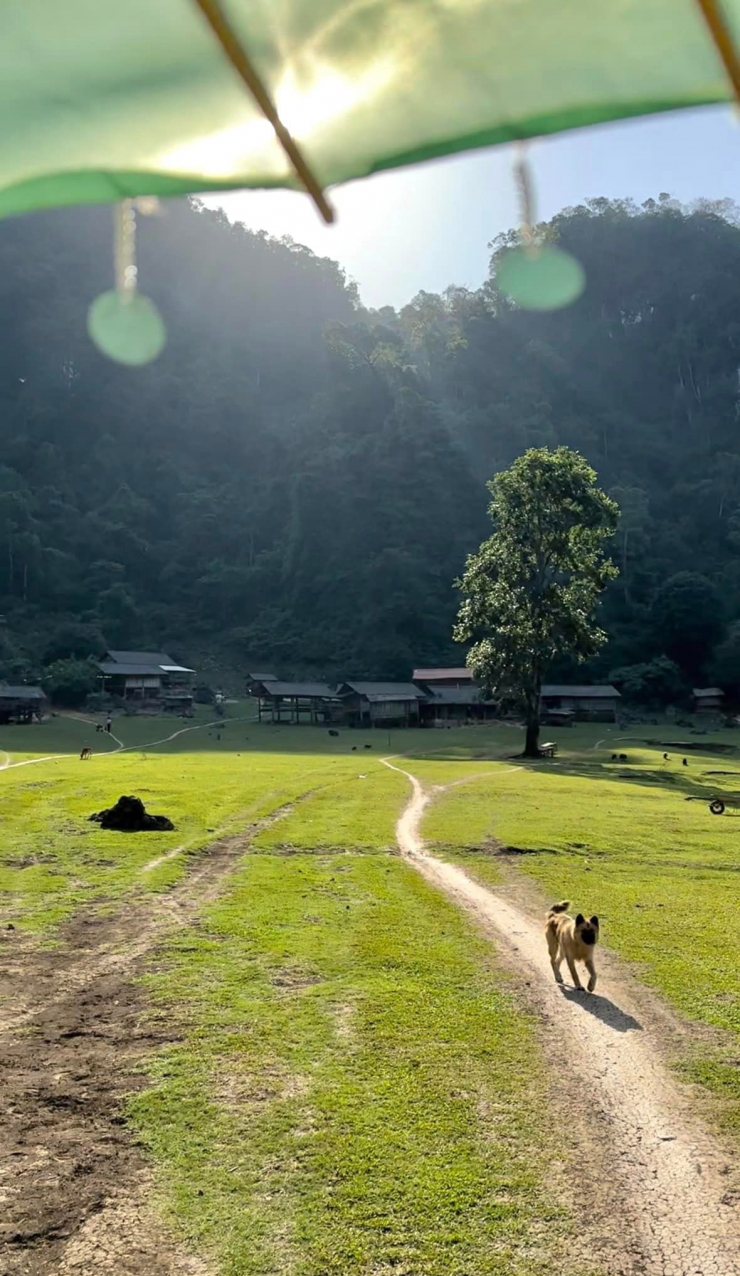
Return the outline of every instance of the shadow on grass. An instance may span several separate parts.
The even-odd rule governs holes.
[[[677,801],[690,799],[708,803],[715,797],[740,805],[740,792],[705,783],[688,768],[650,768],[641,763],[635,763],[634,771],[626,770],[627,762],[598,761],[589,759],[560,757],[553,761],[537,761],[529,764],[529,768],[539,773],[576,778],[605,781],[635,787],[667,790],[674,793]],[[740,782],[740,770],[731,774]]]
[[[589,993],[583,990],[562,986],[561,990],[562,994],[568,1001],[576,1003],[583,1009],[617,1032],[642,1031],[642,1024],[632,1016],[623,1011],[608,998],[596,993]]]
[[[324,726],[259,724],[246,709],[244,714],[215,721],[200,713],[193,719],[156,715],[114,716],[113,735],[123,742],[123,749],[104,732],[96,732],[95,723],[62,715],[29,725],[4,725],[0,727],[0,749],[16,757],[23,755],[59,755],[78,756],[82,747],[89,744],[95,758],[114,753],[123,757],[134,754],[216,753],[249,755],[269,753],[326,756],[345,756],[355,754],[365,760],[412,751],[423,757],[425,746],[431,742],[429,730],[413,729],[381,730],[334,728]],[[465,762],[470,760],[469,736],[461,732],[451,733],[450,748],[460,752],[460,759],[440,751],[440,760]],[[490,752],[494,754],[498,743],[491,742]]]

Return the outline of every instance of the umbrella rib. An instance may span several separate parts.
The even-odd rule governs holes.
[[[740,102],[740,58],[721,6],[718,0],[695,0],[706,22],[714,44],[733,88],[735,98]]]
[[[323,220],[328,224],[334,221],[334,211],[296,142],[281,120],[267,89],[225,14],[218,0],[194,0],[218,41],[232,66],[249,90],[260,109],[271,125],[295,173],[312,199]]]

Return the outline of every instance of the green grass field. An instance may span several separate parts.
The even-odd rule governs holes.
[[[712,793],[740,793],[740,733],[728,731],[702,737],[672,727],[632,729],[629,737],[594,748],[605,732],[596,726],[553,732],[560,744],[559,760],[514,768],[514,762],[489,764],[487,777],[444,792],[430,809],[422,831],[433,848],[460,861],[484,882],[494,884],[501,879],[495,852],[497,843],[520,850],[516,868],[535,879],[548,899],[570,898],[576,908],[600,913],[603,941],[632,963],[638,976],[660,990],[685,1016],[729,1033],[727,1048],[702,1046],[693,1059],[676,1061],[688,1075],[709,1085],[719,1099],[719,1118],[740,1133],[740,1070],[737,1063],[737,1039],[740,1034],[740,929],[737,906],[740,865],[740,807],[715,818],[707,808]],[[691,750],[669,749],[669,761],[663,761],[665,740],[691,743]],[[627,755],[627,764],[610,761],[614,750]],[[421,759],[415,771],[423,779],[427,766]],[[731,752],[712,752],[712,746],[727,747]],[[685,801],[699,795],[704,801]]]
[[[387,846],[393,843],[393,822],[406,786],[403,779],[377,766],[378,742],[367,733],[352,733],[358,752],[322,732],[258,727],[246,707],[220,726],[208,727],[209,717],[204,711],[190,724],[179,719],[150,717],[115,718],[114,732],[125,749],[81,720],[61,716],[36,725],[0,727],[0,761],[11,761],[0,774],[3,796],[0,847],[0,920],[31,931],[52,928],[82,904],[113,902],[128,890],[165,890],[187,870],[187,857],[220,835],[260,820],[294,802],[313,799],[302,814],[274,825],[273,843],[312,840],[318,821],[322,844],[365,846],[365,811],[379,800],[387,803]],[[172,833],[122,835],[102,830],[87,819],[91,813],[111,804],[123,793],[137,793],[152,812],[168,814],[177,828]],[[152,872],[145,871],[148,862],[180,847],[183,851]],[[81,763],[78,752],[88,743],[94,750],[93,760]],[[376,753],[363,749],[371,741]]]
[[[268,728],[234,720],[154,745],[185,724],[155,719],[116,719],[113,731],[132,751],[117,753],[85,723],[57,718],[43,726],[0,730],[0,745],[14,762],[51,756],[51,760],[6,768],[0,860],[1,919],[39,933],[42,943],[58,942],[57,924],[76,909],[135,904],[141,890],[168,890],[187,869],[187,857],[225,831],[238,830],[288,806],[281,820],[265,823],[214,905],[160,948],[148,985],[154,1022],[164,1015],[181,1043],[146,1062],[151,1084],[129,1100],[131,1129],[151,1154],[160,1206],[191,1245],[211,1258],[219,1275],[370,1273],[416,1276],[535,1276],[550,1269],[551,1254],[570,1225],[552,1190],[544,1072],[530,1018],[515,1003],[491,953],[457,910],[428,887],[395,853],[394,825],[409,790],[405,778],[379,765],[387,736]],[[138,793],[152,810],[168,812],[178,826],[175,833],[130,835],[103,832],[85,817],[124,792]],[[392,745],[429,746],[428,733],[402,734]],[[154,872],[145,871],[150,860],[182,845],[185,849]],[[91,762],[79,762],[79,748],[89,742],[97,752]],[[460,762],[431,763],[455,772]]]
[[[185,1042],[158,1058],[151,1087],[132,1101],[132,1118],[160,1168],[159,1184],[165,1206],[196,1244],[215,1255],[222,1276],[290,1271],[307,1275],[400,1272],[439,1276],[542,1272],[565,1223],[545,1191],[544,1098],[533,1032],[491,967],[489,952],[458,914],[396,857],[383,853],[389,826],[382,812],[364,827],[365,852],[318,853],[307,841],[304,854],[261,850],[247,857],[226,896],[206,913],[205,926],[179,936],[165,951],[167,970],[150,981],[151,994],[171,1014],[188,1010]]]
[[[565,897],[602,917],[603,938],[686,1015],[726,1032],[727,1047],[705,1045],[680,1066],[722,1100],[717,1109],[727,1125],[740,1132],[736,1033],[740,1032],[740,931],[735,918],[740,808],[715,819],[706,808],[711,793],[740,791],[740,735],[685,736],[695,747],[664,762],[662,740],[681,739],[676,727],[643,728],[627,740],[596,726],[556,732],[561,752],[553,762],[520,764],[521,735],[510,727],[393,734],[365,733],[261,727],[237,707],[223,727],[150,718],[116,719],[113,729],[125,752],[77,719],[59,718],[38,726],[0,728],[3,798],[0,846],[0,920],[59,943],[58,923],[80,908],[134,907],[142,891],[167,891],[187,871],[188,859],[220,835],[263,821],[248,850],[200,921],[166,941],[147,980],[154,1015],[175,1024],[179,1043],[149,1060],[150,1086],[130,1098],[129,1121],[153,1159],[159,1203],[190,1243],[212,1257],[220,1276],[328,1276],[341,1273],[381,1276],[533,1276],[548,1269],[570,1224],[548,1180],[549,1143],[544,1069],[530,1018],[515,1002],[494,956],[463,915],[422,881],[395,853],[394,825],[409,792],[405,778],[378,764],[391,753],[427,786],[440,786],[422,829],[431,847],[491,884],[500,880],[498,846],[517,847],[516,869],[534,879],[548,898]],[[171,815],[174,833],[129,835],[103,832],[86,817],[127,791],[139,794],[151,810]],[[146,865],[170,850],[176,854],[153,872]],[[80,763],[79,749],[90,742],[94,760]]]

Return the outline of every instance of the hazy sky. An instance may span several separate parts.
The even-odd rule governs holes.
[[[475,287],[487,276],[488,243],[498,232],[518,223],[510,149],[499,148],[380,175],[336,189],[332,196],[338,215],[337,225],[324,227],[306,196],[287,192],[248,192],[210,198],[206,202],[222,204],[231,218],[276,235],[288,234],[320,254],[335,258],[358,283],[363,301],[369,306],[403,305],[420,290],[439,291],[451,283]],[[740,201],[740,129],[735,114],[727,108],[708,108],[580,131],[529,146],[539,218],[547,219],[563,207],[593,196],[631,196],[638,202],[664,191],[681,199],[733,197]]]

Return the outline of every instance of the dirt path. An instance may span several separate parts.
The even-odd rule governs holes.
[[[153,948],[183,925],[199,925],[199,914],[217,895],[256,832],[290,812],[289,804],[236,836],[220,839],[194,860],[190,873],[168,893],[131,895],[116,914],[85,911],[63,928],[56,949],[42,949],[14,935],[3,936],[0,956],[0,1094],[3,1127],[0,1139],[0,1276],[212,1276],[204,1263],[180,1250],[150,1209],[151,1184],[146,1162],[126,1128],[122,1112],[124,1097],[145,1083],[136,1069],[146,1054],[174,1040],[166,1015],[155,1021],[137,977],[147,968]]]
[[[456,866],[441,861],[426,852],[419,831],[422,815],[435,790],[425,792],[418,779],[386,758],[383,764],[408,776],[413,794],[396,827],[399,846],[405,857],[431,882],[472,915],[493,938],[514,967],[543,1024],[545,1048],[554,1072],[554,1083],[583,1174],[579,1190],[589,1190],[586,1212],[598,1259],[610,1276],[732,1276],[740,1275],[740,1193],[735,1189],[728,1157],[692,1112],[689,1092],[678,1085],[660,1053],[676,1026],[670,1012],[654,997],[620,972],[617,963],[601,955],[598,990],[594,995],[558,988],[553,979],[543,933],[543,920],[515,901],[512,891],[492,892]]]

